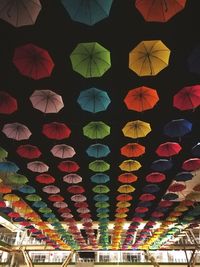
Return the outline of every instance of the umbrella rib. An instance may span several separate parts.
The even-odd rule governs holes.
[[[24,3],[24,2],[25,1],[21,0],[21,5],[25,7],[24,8],[26,11],[32,22],[33,24],[34,22],[32,18],[31,13],[30,14],[29,10]],[[33,1],[32,0],[32,2],[33,2]],[[17,1],[17,3],[18,3],[18,2]]]

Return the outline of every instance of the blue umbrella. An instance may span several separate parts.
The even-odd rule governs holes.
[[[94,196],[93,199],[98,202],[105,202],[109,200],[109,196],[104,194],[98,194]]]
[[[13,209],[9,207],[3,207],[5,208],[0,208],[0,211],[3,213],[7,214],[14,211],[13,210]]]
[[[199,157],[200,157],[200,143],[198,142],[194,147],[193,146],[191,151],[194,156]]]
[[[19,189],[18,187],[18,191],[22,192],[20,193],[31,194],[36,192],[36,191],[34,187],[27,185],[23,185],[25,186],[21,186]]]
[[[178,195],[174,193],[168,193],[164,195],[163,198],[165,200],[174,200],[178,198]]]
[[[190,172],[181,172],[177,174],[176,175],[174,179],[174,180],[179,181],[188,181],[192,179],[193,178],[193,174]]]
[[[200,46],[199,46],[195,48],[190,55],[188,59],[188,64],[190,72],[191,72],[195,73],[200,74]]]
[[[109,14],[113,0],[62,0],[62,3],[69,14],[72,20],[91,26],[104,19],[109,16]]]
[[[150,202],[144,201],[140,201],[138,204],[138,206],[143,207],[151,207],[152,205],[152,203]]]
[[[110,182],[110,179],[108,175],[101,173],[97,173],[99,174],[96,174],[90,177],[91,181],[94,183],[99,184],[103,184],[108,182],[109,180]]]
[[[192,123],[184,119],[176,119],[178,120],[173,120],[168,123],[164,126],[164,134],[168,136],[173,138],[174,137],[179,137],[179,138],[185,135],[191,131],[192,129]]]
[[[110,149],[109,148],[107,145],[99,144],[92,144],[94,145],[90,145],[87,149],[86,152],[88,155],[88,156],[96,158],[100,158],[105,157],[110,153]]]
[[[32,206],[36,208],[42,208],[47,207],[47,204],[45,202],[41,201],[37,201],[35,202],[34,202]]]
[[[9,172],[7,173],[11,172],[15,173],[16,172],[20,169],[19,168],[15,163],[8,161],[4,161],[6,162],[0,162],[0,172],[5,172],[5,173]]]
[[[153,161],[151,165],[151,169],[155,170],[153,171],[163,172],[168,170],[172,168],[173,165],[171,161],[166,159],[158,159],[160,160]]]
[[[160,187],[158,185],[154,184],[149,184],[145,186],[142,190],[145,192],[150,193],[154,193],[160,191]]]
[[[81,92],[77,100],[77,101],[83,110],[85,110],[89,112],[95,113],[106,110],[111,101],[107,93],[107,92],[104,91],[96,88],[89,88],[91,89],[87,89]]]
[[[16,217],[18,218],[13,218],[13,222],[20,222],[25,221],[25,218],[21,217]]]
[[[55,218],[56,217],[55,214],[51,213],[46,213],[42,214],[44,216],[42,217],[49,218]]]

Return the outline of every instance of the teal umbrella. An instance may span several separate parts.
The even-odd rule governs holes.
[[[93,183],[102,184],[106,183],[110,181],[110,179],[108,175],[101,173],[97,173],[99,174],[96,174],[91,177],[90,178]]]
[[[110,153],[110,150],[108,146],[103,144],[99,144],[99,143],[97,144],[93,144],[88,147],[86,151],[86,152],[88,155],[88,156],[96,158],[100,158],[105,157]]]
[[[18,191],[22,192],[20,193],[28,194],[32,194],[36,192],[35,188],[29,185],[23,185],[25,186],[20,186],[22,187],[18,188]]]
[[[37,201],[35,202],[34,202],[32,206],[36,208],[42,208],[47,207],[47,204],[45,202],[41,201]]]
[[[5,162],[0,162],[0,172],[7,173],[14,173],[18,171],[19,169],[19,168],[15,163],[8,161],[3,161]]]
[[[108,213],[110,210],[107,208],[99,208],[95,211],[97,211],[97,213]]]
[[[109,200],[109,196],[108,196],[104,194],[98,194],[94,196],[93,199],[98,202],[105,202]]]
[[[98,160],[91,162],[89,165],[89,169],[95,172],[104,172],[110,169],[110,164],[109,164],[106,162],[102,160]]]

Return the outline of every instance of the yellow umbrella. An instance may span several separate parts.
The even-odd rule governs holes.
[[[135,188],[133,186],[125,184],[126,185],[121,185],[118,189],[117,191],[121,193],[128,193],[126,194],[131,193],[135,191]]]
[[[128,202],[119,202],[115,205],[118,207],[123,208],[129,207],[132,205]]]
[[[179,219],[176,217],[169,216],[168,218],[167,216],[167,220],[171,222],[177,221]]]
[[[127,171],[129,172],[139,170],[141,167],[141,165],[138,161],[134,160],[126,160],[122,162],[119,166],[122,171]]]
[[[179,212],[183,212],[188,210],[189,208],[183,205],[180,205],[176,207],[175,210],[175,211]]]
[[[14,202],[14,201],[18,201],[21,199],[19,197],[14,194],[7,194],[3,196],[3,199],[7,201]]]
[[[170,54],[170,50],[159,40],[153,40],[149,41],[143,41],[138,44],[129,54],[129,68],[133,71],[139,76],[153,76],[157,74],[162,70],[168,66]]]
[[[126,218],[128,215],[125,213],[116,213],[115,216],[117,218]]]
[[[123,128],[122,131],[124,135],[124,136],[129,137],[135,139],[139,138],[144,137],[149,133],[151,132],[151,128],[150,124],[143,121],[137,120],[133,121],[128,122]]]

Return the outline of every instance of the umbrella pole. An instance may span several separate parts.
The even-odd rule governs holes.
[[[61,267],[67,267],[70,263],[75,252],[74,250],[72,251],[71,252],[67,258],[66,256],[66,258],[62,264]]]

